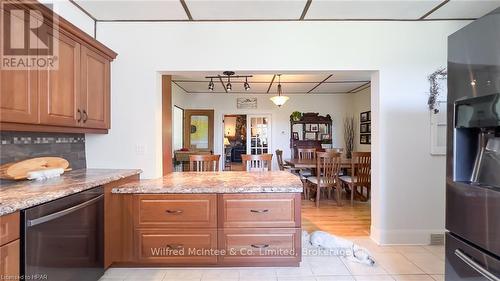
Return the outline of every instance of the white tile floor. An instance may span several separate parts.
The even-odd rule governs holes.
[[[263,268],[145,268],[114,268],[107,270],[101,281],[213,281],[283,281],[287,280],[314,281],[376,281],[380,280],[405,281],[444,281],[444,246],[378,246],[368,238],[363,237],[352,239],[358,244],[370,250],[376,262],[375,266],[369,266],[353,262],[344,258],[332,257],[303,256],[303,260],[300,267],[292,268],[267,267]]]

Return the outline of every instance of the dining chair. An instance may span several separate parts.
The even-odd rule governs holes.
[[[363,192],[363,188],[366,188],[367,192],[367,198],[371,197],[370,196],[371,188],[371,152],[352,152],[352,175],[350,176],[347,175],[339,177],[343,185],[347,185],[350,189],[351,193],[351,204],[353,204],[354,198],[354,193],[358,192],[358,188],[361,187],[361,195]]]
[[[272,154],[265,154],[255,155],[243,154],[242,156],[241,154],[243,164],[246,170],[246,171],[250,172],[259,171],[271,171],[272,167]]]
[[[315,202],[317,207],[319,207],[320,199],[322,191],[326,191],[328,195],[328,199],[332,197],[332,191],[336,190],[337,194],[336,196],[338,205],[341,205],[341,188],[339,178],[339,173],[341,166],[341,154],[332,152],[316,152],[316,176],[312,176],[307,179],[308,187],[311,186],[316,188],[316,198]]]
[[[316,155],[316,148],[299,148],[297,149],[298,153],[298,158],[301,159],[315,159]]]
[[[283,151],[279,149],[277,149],[276,152],[276,157],[279,169],[281,170],[279,171],[285,171],[285,170],[295,174],[298,172],[298,169],[292,167],[284,163],[283,158]]]
[[[219,165],[220,155],[213,155],[207,154],[205,155],[190,155],[189,158],[189,170],[192,171],[198,172],[215,171],[219,171]]]

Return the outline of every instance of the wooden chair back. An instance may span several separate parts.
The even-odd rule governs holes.
[[[332,152],[335,153],[344,153],[344,148],[329,148],[325,149],[325,152],[332,153]]]
[[[279,149],[277,149],[276,152],[276,157],[279,169],[281,170],[279,171],[284,171],[285,169],[283,159],[283,151]]]
[[[252,172],[255,171],[271,171],[272,167],[272,154],[267,154],[253,155],[243,154],[245,155],[241,155],[243,163],[243,164],[246,168],[246,171]]]
[[[371,181],[371,152],[352,152],[352,165],[353,181],[356,186],[363,186],[370,187]]]
[[[316,148],[299,148],[297,149],[298,153],[298,158],[301,159],[315,159],[316,157]]]
[[[333,186],[338,183],[338,178],[341,167],[341,154],[333,152],[316,152],[316,162],[317,176],[318,182],[323,186]]]
[[[215,171],[219,171],[219,165],[220,155],[190,155],[189,158],[189,170],[191,171],[200,172]]]

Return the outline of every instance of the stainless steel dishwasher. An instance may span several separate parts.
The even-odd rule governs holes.
[[[103,187],[98,187],[27,209],[22,212],[23,225],[22,230],[23,234],[22,238],[21,265],[22,274],[27,278],[56,281],[76,280],[83,281],[97,280],[104,274],[104,233],[103,216],[104,212]]]

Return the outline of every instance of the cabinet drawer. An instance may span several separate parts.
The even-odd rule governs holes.
[[[217,256],[209,254],[211,249],[217,250],[217,230],[213,229],[144,229],[137,229],[135,232],[135,245],[137,245],[136,253],[137,261],[142,262],[162,264],[176,264],[180,265],[201,264],[217,264]]]
[[[4,216],[0,216],[0,246],[8,243],[14,240],[19,239],[20,235],[20,218],[19,211],[15,213],[9,214]]]
[[[18,239],[14,241],[0,247],[0,278],[2,281],[5,277],[5,280],[19,280],[18,277],[20,273],[20,244]]]
[[[301,229],[246,228],[235,228],[219,230],[219,247],[229,253],[221,257],[222,264],[231,265],[293,265],[300,262],[301,240]]]
[[[134,197],[135,205],[135,225],[139,227],[216,227],[216,195],[202,195],[180,194],[174,195],[137,195]]]
[[[300,227],[300,194],[225,194],[220,196],[219,206],[220,218],[219,227]]]

